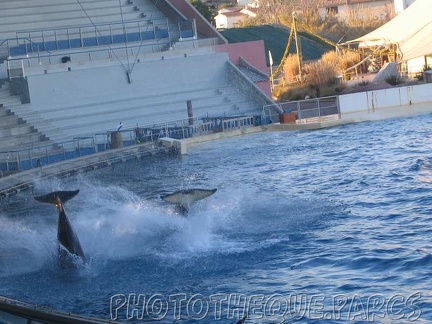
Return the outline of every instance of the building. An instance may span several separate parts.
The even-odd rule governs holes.
[[[413,76],[427,69],[432,69],[432,17],[430,14],[430,0],[417,0],[394,18],[379,28],[363,36],[346,43],[347,45],[356,44],[365,52],[365,55],[373,55],[378,52],[387,62],[390,61],[400,64],[401,71]]]
[[[239,26],[241,22],[250,17],[256,17],[256,14],[253,8],[249,7],[235,7],[231,8],[226,8],[219,10],[218,15],[216,15],[214,19],[215,21],[215,25],[217,29],[225,29],[237,27]]]
[[[394,16],[394,0],[322,0],[319,5],[318,10],[321,17],[325,18],[329,12],[335,14],[342,20],[348,21],[354,19],[360,19],[364,20],[371,19],[379,19],[386,20]]]

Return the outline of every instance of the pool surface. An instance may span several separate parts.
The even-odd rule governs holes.
[[[0,203],[0,295],[84,315],[132,322],[233,323],[247,314],[246,323],[303,322],[347,323],[352,322],[403,323],[432,321],[432,171],[432,114],[415,117],[354,124],[314,131],[284,132],[268,132],[191,146],[186,156],[144,158],[62,180],[35,180],[33,191],[23,192]],[[80,189],[80,193],[65,205],[66,212],[75,228],[89,262],[83,269],[63,272],[57,265],[57,212],[54,207],[36,202],[31,196],[53,191]],[[161,200],[159,196],[182,188],[218,188],[215,194],[193,205],[187,218],[176,215],[173,206]]]

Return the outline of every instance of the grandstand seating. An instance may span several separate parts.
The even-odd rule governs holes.
[[[35,143],[39,143],[46,140],[46,137],[27,123],[21,118],[12,112],[13,107],[22,107],[19,96],[10,96],[9,92],[8,83],[4,82],[0,88],[0,151],[13,150],[22,147],[26,147]]]
[[[141,13],[136,10],[132,3],[122,0],[123,4],[122,11],[119,10],[119,1],[110,0],[106,1],[84,0],[80,1],[82,8],[77,1],[69,0],[64,0],[60,2],[51,0],[46,1],[42,0],[14,0],[1,5],[5,6],[0,12],[0,39],[15,38],[17,32],[25,32],[37,30],[62,28],[70,26],[77,26],[106,23],[119,22],[123,20],[132,20],[141,18]]]
[[[103,132],[112,131],[120,120],[127,127],[133,128],[136,124],[143,125],[185,119],[187,118],[186,101],[191,99],[195,117],[218,116],[260,112],[260,106],[247,97],[228,80],[225,54],[217,55],[202,55],[194,57],[169,59],[139,63],[132,75],[133,80],[131,85],[127,84],[120,67],[116,66],[90,71],[77,71],[75,75],[64,73],[31,77],[29,75],[29,85],[32,89],[33,102],[12,110],[23,119],[29,122],[51,139],[56,141]],[[100,81],[99,72],[112,75],[113,83]],[[93,87],[93,93],[84,93],[82,87]],[[76,85],[70,85],[70,76],[77,81]],[[47,99],[50,90],[58,94]],[[212,69],[206,68],[211,62],[216,66]],[[197,66],[194,74],[190,70],[190,66]],[[148,79],[141,74],[146,72],[150,75]],[[190,76],[189,82],[184,82]],[[157,71],[160,75],[154,76]]]
[[[194,39],[194,26],[179,15],[187,28],[174,24],[148,0],[121,0],[122,6],[121,13],[118,0],[14,0],[1,3],[5,6],[0,13],[0,42],[7,38],[15,39],[7,42],[8,55],[14,56],[3,63],[6,56],[0,49],[0,153],[11,150],[20,150],[48,143],[55,152],[57,143],[79,137],[91,136],[115,130],[117,124],[121,121],[125,129],[148,125],[153,123],[178,122],[188,118],[186,102],[191,99],[194,117],[212,117],[260,114],[263,106],[253,96],[249,96],[230,76],[229,54],[225,52],[219,53],[210,46],[200,48],[192,41],[188,44],[187,39]],[[24,80],[25,87],[15,86],[13,90],[14,78]],[[22,103],[20,97],[15,94],[20,93],[29,103]],[[4,81],[6,69],[11,80]],[[173,45],[179,41],[178,49]],[[79,3],[85,8],[84,13]]]
[[[11,55],[22,55],[33,52],[69,48],[104,45],[125,42],[141,41],[143,39],[167,37],[167,18],[147,0],[140,1],[139,7],[130,1],[122,0],[122,7],[119,6],[119,0],[84,0],[78,1],[70,0],[59,2],[50,0],[46,1],[40,0],[18,0],[11,2],[7,2],[5,8],[0,11],[0,40],[10,39]],[[165,31],[161,26],[165,26]]]

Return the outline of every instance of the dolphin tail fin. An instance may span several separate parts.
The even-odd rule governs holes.
[[[187,190],[183,190],[175,192],[171,194],[161,196],[161,199],[168,202],[176,204],[187,210],[189,209],[190,205],[196,201],[203,199],[215,193],[218,189],[189,189]]]
[[[55,191],[46,195],[38,196],[34,197],[34,199],[38,201],[43,203],[47,203],[56,205],[58,202],[58,198],[63,203],[64,203],[69,200],[76,196],[78,194],[79,190],[74,190],[76,191]]]

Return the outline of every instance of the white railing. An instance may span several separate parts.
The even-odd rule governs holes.
[[[332,96],[328,97],[317,98],[295,101],[291,101],[272,104],[274,105],[267,105],[263,107],[263,114],[269,118],[274,122],[280,117],[275,112],[277,111],[272,107],[277,106],[286,113],[293,112],[296,114],[297,123],[302,123],[315,122],[318,120],[324,120],[329,118],[326,116],[337,116],[338,120],[340,117],[340,111],[338,103],[338,96]],[[332,117],[333,120],[336,117]]]

